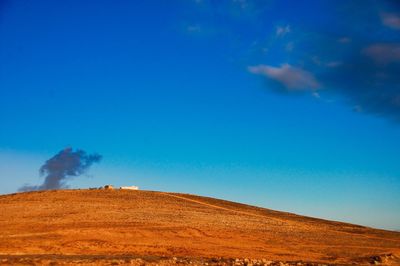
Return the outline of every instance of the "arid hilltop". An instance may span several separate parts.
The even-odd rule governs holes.
[[[217,199],[192,195],[148,191],[101,190],[58,190],[20,193],[0,196],[0,264],[94,264],[159,264],[252,265],[304,265],[333,264],[337,265],[360,264],[377,264],[400,265],[400,233],[376,229],[345,223],[324,220],[296,215]]]

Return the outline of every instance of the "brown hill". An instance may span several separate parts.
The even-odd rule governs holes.
[[[0,196],[0,264],[14,264],[55,262],[60,263],[86,262],[99,263],[128,263],[144,262],[163,263],[250,264],[273,264],[282,261],[303,265],[307,262],[338,264],[362,264],[375,263],[398,264],[400,251],[400,233],[376,229],[345,223],[330,221],[307,217],[211,198],[182,194],[146,191],[94,190],[62,190],[22,193]],[[253,260],[233,260],[235,258],[248,258]],[[143,260],[134,260],[139,256]]]

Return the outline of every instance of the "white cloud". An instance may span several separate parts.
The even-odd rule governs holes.
[[[288,64],[284,64],[279,67],[276,67],[265,65],[252,66],[248,67],[248,71],[254,74],[262,75],[273,80],[277,81],[286,87],[287,90],[291,91],[312,90],[317,90],[320,86],[318,82],[313,75],[313,74],[300,68],[294,67]]]
[[[382,22],[384,25],[393,29],[400,30],[400,17],[398,14],[388,13],[381,13],[381,18]]]
[[[290,25],[285,25],[287,26],[277,26],[276,29],[276,36],[281,37],[282,37],[291,32],[291,30]]]

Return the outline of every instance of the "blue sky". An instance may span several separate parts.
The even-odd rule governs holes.
[[[116,185],[137,185],[144,189],[184,192],[212,196],[307,215],[390,229],[400,229],[400,52],[400,5],[394,1],[279,1],[236,0],[216,1],[199,0],[153,1],[88,1],[0,0],[0,193],[12,193],[25,184],[37,185],[44,181],[38,170],[47,159],[68,146],[102,154],[103,159],[82,176],[69,179],[68,184],[73,188],[93,187],[110,183]]]

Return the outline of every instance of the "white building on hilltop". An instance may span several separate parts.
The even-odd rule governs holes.
[[[139,190],[139,187],[137,186],[121,186],[120,189],[123,190]]]

